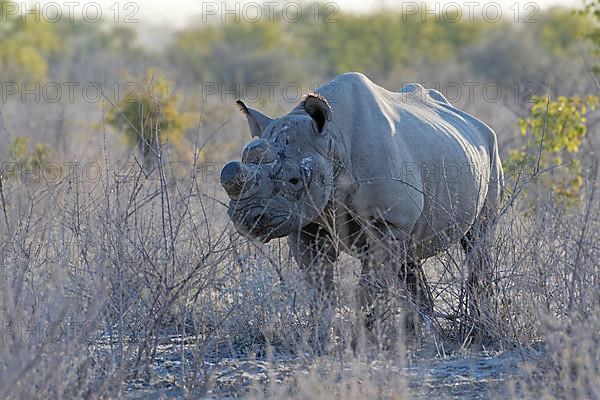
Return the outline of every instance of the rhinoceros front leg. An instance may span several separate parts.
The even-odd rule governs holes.
[[[419,314],[431,315],[433,308],[431,293],[420,265],[407,257],[406,243],[408,243],[407,237],[400,230],[381,227],[375,229],[371,227],[367,239],[367,246],[362,256],[362,269],[358,287],[357,302],[366,328],[372,330],[376,323],[391,321],[397,308],[395,301],[400,299],[407,309],[405,329],[414,334]]]
[[[322,343],[327,339],[336,308],[336,300],[334,290],[334,264],[338,257],[338,253],[328,232],[317,224],[311,224],[288,236],[288,244],[299,266],[304,273],[307,284],[310,290],[310,298],[312,329],[311,337]]]

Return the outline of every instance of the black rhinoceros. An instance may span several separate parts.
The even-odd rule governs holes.
[[[233,161],[225,165],[221,173],[221,182],[230,198],[228,213],[239,233],[249,238],[266,242],[274,238],[287,236],[289,245],[298,263],[321,298],[328,298],[333,286],[333,265],[341,250],[360,257],[363,265],[359,286],[359,303],[370,317],[374,317],[371,306],[383,286],[384,275],[400,276],[423,309],[430,312],[432,304],[417,264],[460,241],[467,252],[477,247],[474,243],[484,235],[498,208],[503,184],[503,174],[494,131],[480,120],[454,107],[438,91],[425,89],[419,84],[409,84],[399,92],[392,92],[378,86],[361,73],[346,73],[321,86],[285,116],[273,119],[237,101],[248,121],[253,139],[243,150],[241,162]],[[482,272],[475,265],[470,272],[471,289],[475,289]],[[480,261],[485,257],[486,248],[481,248],[479,257],[471,257]]]

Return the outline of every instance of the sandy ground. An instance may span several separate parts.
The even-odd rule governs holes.
[[[523,361],[523,357],[520,353],[502,352],[493,354],[483,353],[442,357],[410,354],[407,362],[399,362],[365,361],[361,367],[370,370],[385,369],[385,375],[390,379],[398,379],[406,382],[411,397],[417,399],[437,399],[441,398],[472,399],[504,398],[509,397],[507,381],[520,374],[519,366]],[[299,375],[307,376],[311,367],[297,357],[287,356],[274,356],[269,359],[227,358],[204,362],[203,369],[210,372],[210,383],[205,391],[201,390],[194,393],[192,398],[228,399],[243,397],[252,391],[268,391],[269,385],[290,386],[297,385]],[[180,386],[182,370],[182,348],[176,345],[164,347],[153,366],[153,377],[150,382],[142,380],[126,382],[122,396],[128,399],[184,399],[185,389]],[[332,370],[340,370],[339,360],[331,359]],[[321,359],[320,365],[325,365],[329,361]],[[203,379],[200,375],[195,379]]]

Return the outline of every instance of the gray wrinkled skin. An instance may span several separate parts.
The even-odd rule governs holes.
[[[249,143],[242,152],[242,167],[249,178],[240,183],[241,191],[232,196],[228,213],[241,235],[266,242],[274,238],[285,236],[317,219],[324,209],[331,195],[333,180],[333,170],[331,162],[327,158],[329,141],[329,137],[317,134],[311,118],[306,115],[289,115],[269,124],[263,132],[261,138]]]
[[[346,73],[320,87],[287,115],[272,119],[239,103],[248,120],[253,140],[243,149],[241,162],[231,162],[222,169],[221,182],[231,198],[228,212],[239,233],[249,238],[266,242],[274,238],[287,236],[290,247],[301,267],[309,272],[309,281],[328,294],[332,287],[332,265],[341,250],[361,257],[363,261],[363,276],[376,273],[393,263],[390,253],[410,266],[443,250],[465,237],[476,239],[485,231],[484,225],[496,215],[502,189],[503,179],[495,133],[481,121],[454,107],[438,92],[412,84],[395,93],[379,87],[360,73]],[[370,289],[365,289],[360,302],[368,304],[371,298]],[[417,279],[410,274],[403,277],[410,282]],[[415,281],[411,290],[420,285]]]

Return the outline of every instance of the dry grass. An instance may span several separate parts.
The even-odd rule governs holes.
[[[392,348],[379,346],[389,338],[366,339],[356,352],[349,346],[357,323],[353,310],[353,293],[358,271],[355,261],[343,256],[336,269],[338,312],[333,325],[333,338],[324,355],[315,355],[309,341],[311,326],[304,282],[281,239],[263,247],[241,239],[230,228],[214,178],[189,172],[206,170],[196,166],[183,172],[174,170],[165,161],[147,177],[140,168],[123,171],[102,163],[100,177],[93,181],[74,171],[59,182],[25,182],[13,176],[2,178],[0,219],[2,292],[0,303],[2,348],[0,360],[0,398],[100,398],[125,396],[127,388],[139,381],[152,385],[165,379],[183,397],[192,398],[212,393],[245,394],[255,398],[403,398],[417,393],[411,387],[410,367],[416,366],[399,337]],[[523,374],[506,382],[504,395],[579,398],[600,398],[600,224],[594,176],[588,176],[583,204],[568,208],[541,199],[534,209],[522,209],[519,194],[501,214],[493,245],[494,304],[483,322],[493,340],[493,350],[523,356]],[[437,334],[425,337],[419,345],[431,357],[468,353],[469,342],[464,332],[464,258],[457,247],[425,264],[436,301]],[[230,359],[288,360],[297,367],[283,380],[267,374],[262,382],[222,389],[222,381],[228,377],[218,367]],[[166,378],[159,374],[168,350],[178,363],[178,369]]]

